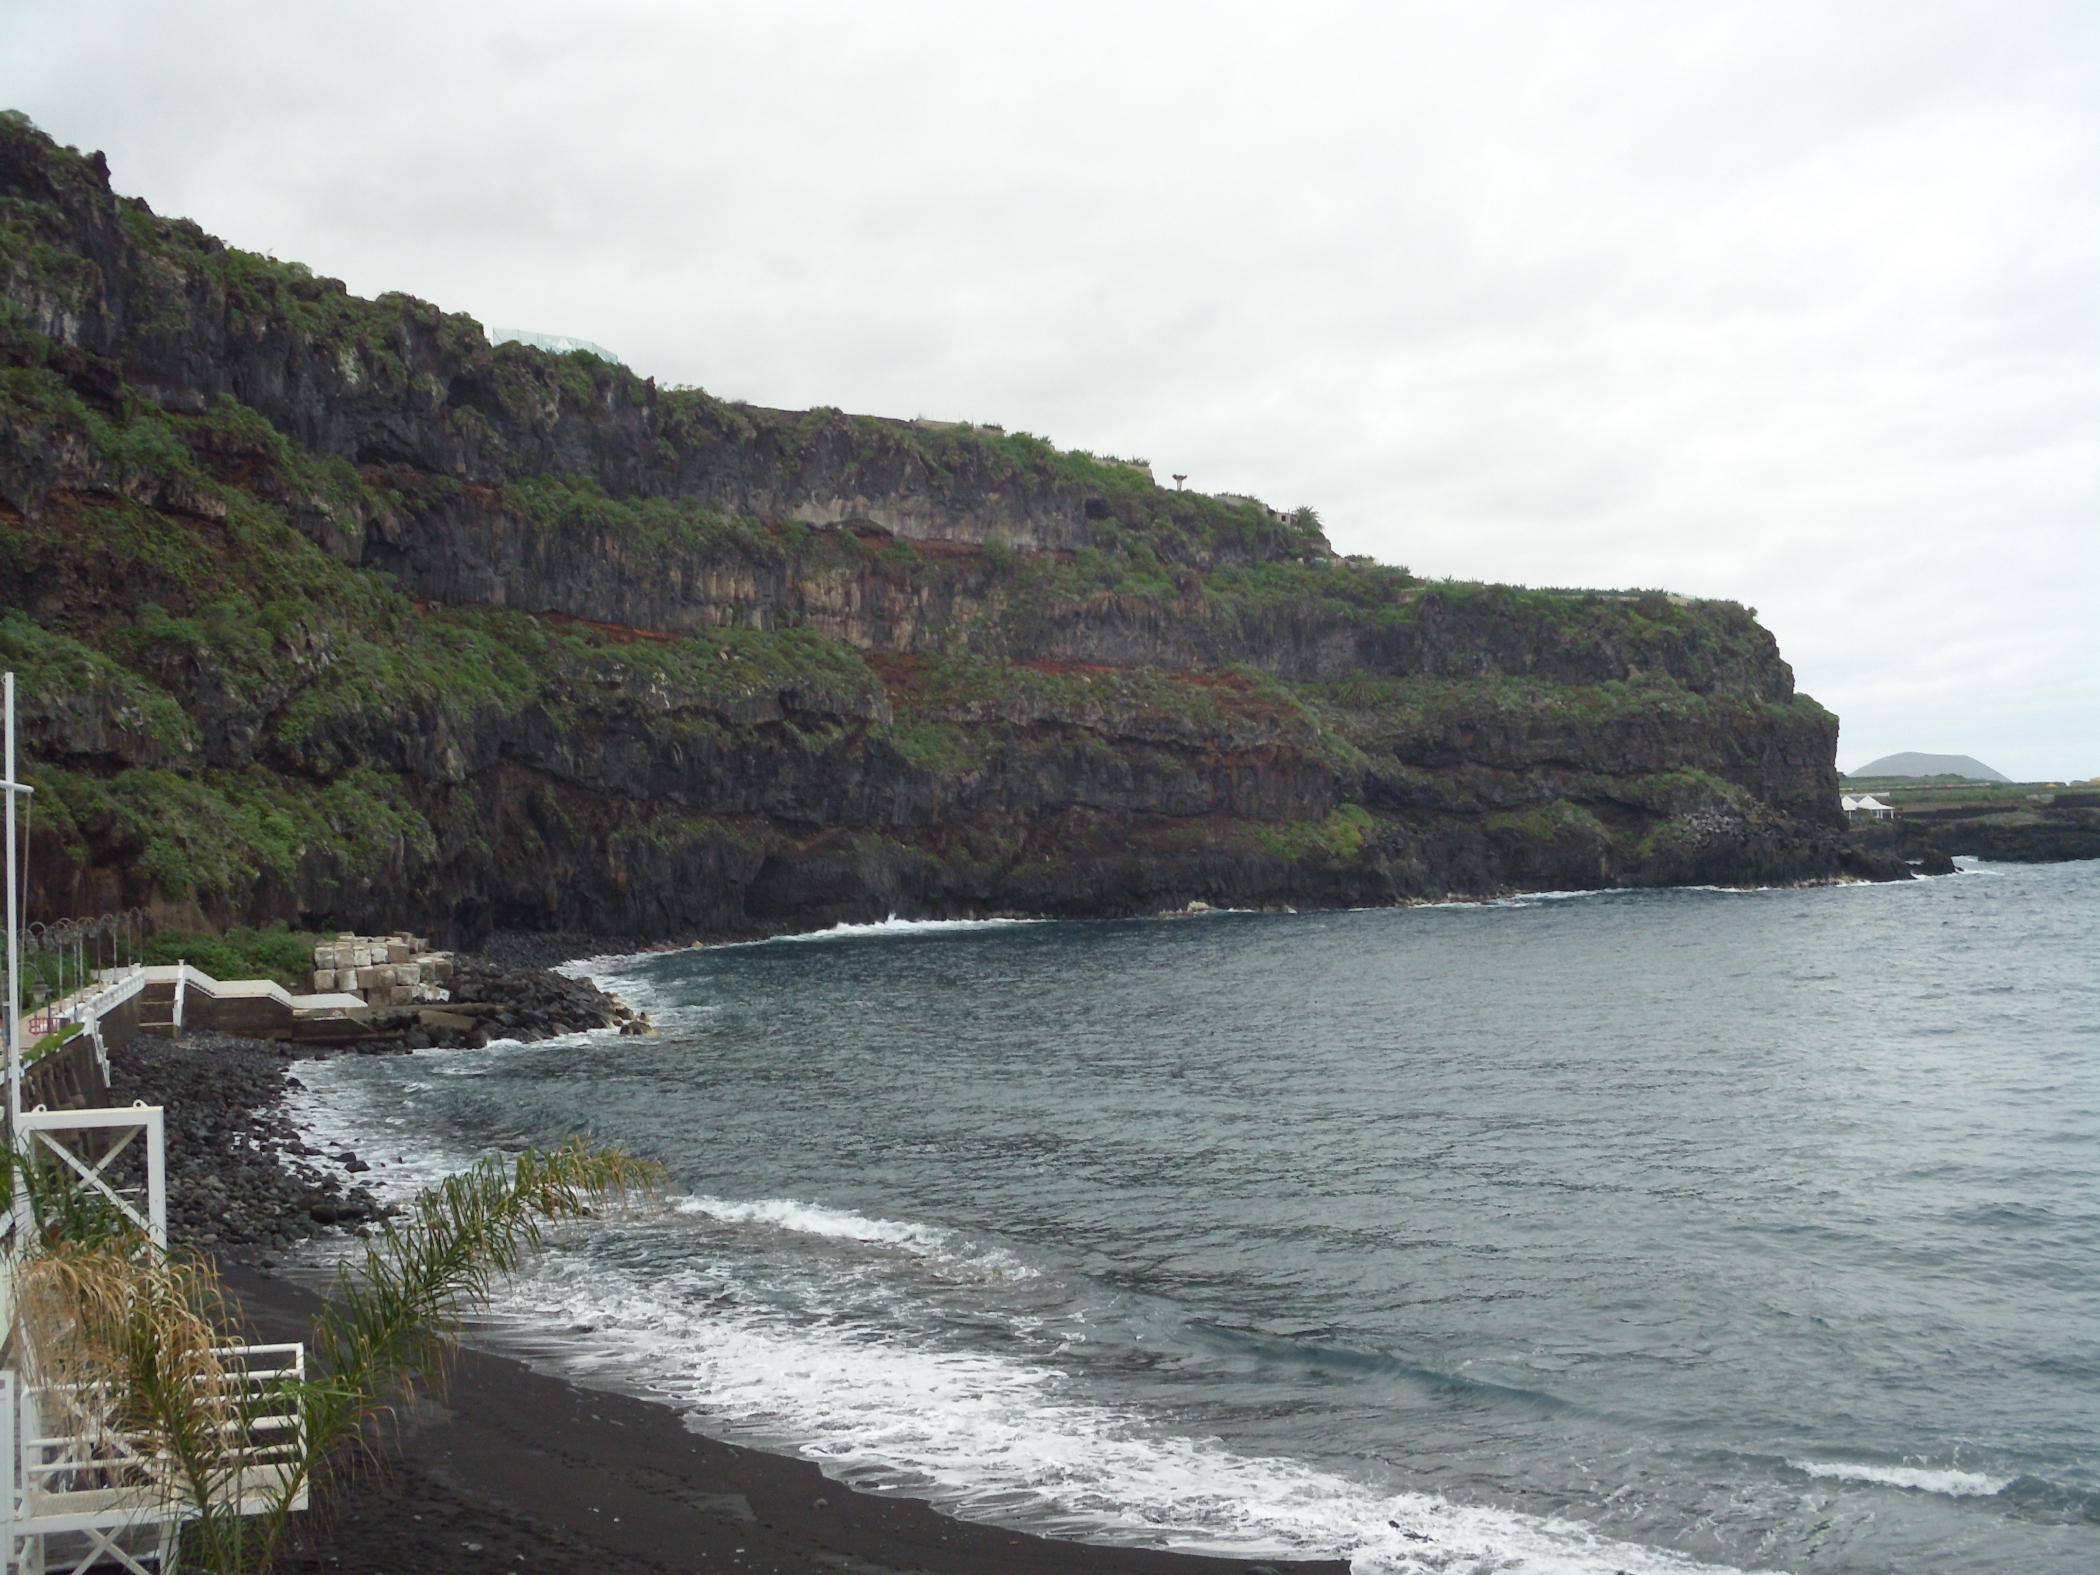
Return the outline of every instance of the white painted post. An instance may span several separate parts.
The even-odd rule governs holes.
[[[7,983],[8,999],[6,1017],[7,1048],[8,1108],[11,1135],[21,1113],[21,1055],[19,1009],[19,889],[17,884],[16,807],[15,675],[9,671],[4,678],[6,797],[5,819],[7,958]]]
[[[165,1254],[168,1242],[165,1155],[164,1107],[145,1107],[138,1109],[146,1127],[149,1237]]]
[[[186,961],[178,960],[172,1011],[172,1027],[171,1038],[179,1038],[182,1032],[187,971]]]
[[[12,1369],[0,1371],[0,1571],[11,1569],[15,1561],[14,1523],[16,1519],[20,1445],[16,1422],[15,1390],[16,1376]]]
[[[33,1392],[17,1380],[13,1387],[16,1448],[14,1452],[16,1473],[10,1485],[11,1492],[18,1492],[21,1509],[18,1518],[27,1522],[33,1518],[28,1513],[30,1464],[20,1446],[20,1440],[41,1436],[39,1408]],[[46,1575],[45,1540],[41,1533],[22,1537],[17,1575]]]

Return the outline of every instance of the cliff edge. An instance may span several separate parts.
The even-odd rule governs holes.
[[[0,659],[20,673],[28,778],[36,784],[31,917],[145,902],[184,922],[423,928],[465,942],[499,925],[674,937],[761,932],[897,913],[1130,915],[1189,903],[1332,905],[1517,889],[1829,879],[1848,858],[1838,806],[1835,717],[1799,694],[1770,634],[1735,603],[1440,582],[1331,552],[1313,513],[1158,488],[1146,467],[987,427],[759,408],[657,383],[595,356],[491,342],[474,320],[399,294],[365,300],[299,266],[241,251],[112,190],[103,158],[59,147],[17,115],[0,117]]]

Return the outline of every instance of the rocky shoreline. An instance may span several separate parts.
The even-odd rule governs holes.
[[[198,1030],[174,1042],[143,1036],[111,1052],[111,1104],[154,1103],[166,1109],[168,1218],[170,1246],[259,1262],[270,1249],[286,1249],[328,1227],[358,1229],[380,1216],[383,1206],[364,1185],[345,1180],[370,1166],[347,1149],[330,1154],[306,1143],[281,1107],[287,1090],[298,1085],[296,1064],[332,1052],[308,1050]]]
[[[454,980],[455,1006],[374,1013],[365,1036],[338,1046],[308,1046],[192,1029],[175,1041],[144,1035],[110,1051],[110,1104],[145,1102],[166,1109],[169,1244],[246,1262],[268,1263],[270,1256],[330,1228],[362,1232],[383,1215],[386,1206],[358,1179],[372,1163],[349,1149],[317,1147],[307,1142],[281,1108],[301,1063],[338,1054],[396,1054],[431,1047],[479,1047],[499,1038],[528,1042],[589,1030],[647,1031],[647,1020],[588,981],[479,954],[458,959]]]

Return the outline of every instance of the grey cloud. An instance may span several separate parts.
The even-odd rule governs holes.
[[[1125,6],[115,6],[18,4],[0,22],[7,97],[63,138],[108,149],[118,182],[245,245],[303,259],[365,291],[400,287],[480,317],[603,341],[641,370],[765,402],[990,419],[1322,511],[1338,544],[1435,572],[1555,583],[1662,584],[1757,604],[1813,693],[1845,717],[1844,763],[1907,747],[1969,752],[2022,777],[2100,773],[2100,650],[2095,543],[2100,17],[2088,4]]]

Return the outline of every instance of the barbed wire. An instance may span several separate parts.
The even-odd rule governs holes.
[[[130,966],[143,961],[145,940],[156,926],[152,916],[143,908],[135,907],[97,916],[32,923],[23,927],[18,937],[23,966],[23,1006],[33,1009],[60,1000],[92,984],[100,971]]]

